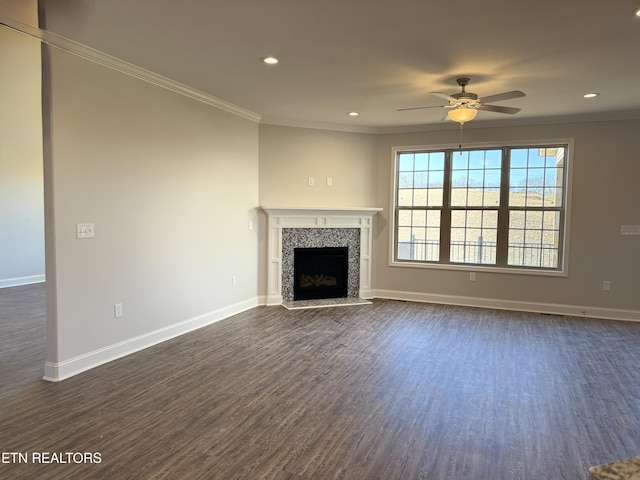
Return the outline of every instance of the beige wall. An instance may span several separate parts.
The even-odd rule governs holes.
[[[41,113],[40,96],[40,41],[0,27],[0,97],[2,101],[0,114],[0,287],[43,281],[45,272],[44,249],[44,216]],[[19,14],[19,9],[15,5],[11,12]],[[30,2],[24,2],[26,8]],[[25,14],[29,13],[25,7]]]
[[[47,88],[45,113],[48,223],[47,252],[51,273],[48,277],[49,311],[49,364],[57,366],[96,354],[127,342],[135,349],[143,337],[152,342],[160,333],[182,323],[206,321],[235,305],[257,305],[257,230],[248,228],[249,221],[255,221],[258,201],[258,124],[53,48],[45,46],[49,67],[44,81]],[[95,223],[95,239],[79,240],[75,238],[76,223]],[[123,303],[123,318],[114,319],[115,303]],[[113,356],[124,352],[116,347]]]
[[[572,205],[570,222],[569,269],[567,278],[478,272],[476,282],[470,282],[468,271],[389,267],[389,238],[391,198],[392,146],[458,144],[458,131],[381,135],[378,156],[378,202],[386,209],[379,217],[375,249],[375,288],[379,291],[409,292],[431,295],[452,296],[452,301],[478,297],[516,302],[565,305],[606,309],[640,310],[637,275],[640,270],[640,237],[620,236],[621,224],[640,224],[640,197],[637,186],[640,170],[637,154],[640,149],[640,121],[591,122],[579,124],[492,128],[464,128],[464,143],[548,140],[574,138]],[[612,281],[612,290],[608,292],[602,290],[603,279]]]
[[[260,200],[261,206],[280,207],[298,206],[313,207],[369,207],[376,206],[377,197],[376,184],[377,172],[376,163],[377,139],[374,135],[269,125],[262,124],[260,128]],[[307,180],[310,176],[315,178],[315,186],[309,186]],[[327,176],[333,179],[333,187],[326,186]]]

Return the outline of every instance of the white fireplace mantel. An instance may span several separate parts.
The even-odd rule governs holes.
[[[283,302],[282,291],[282,228],[360,228],[360,262],[359,295],[363,298],[373,298],[371,281],[372,277],[372,230],[373,218],[383,208],[330,208],[260,207],[268,215],[268,279],[267,284],[268,290],[267,305],[278,305]]]

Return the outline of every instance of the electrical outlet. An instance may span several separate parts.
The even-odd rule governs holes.
[[[602,282],[604,283],[603,284],[602,289],[605,291],[610,291],[611,289],[611,281],[606,280]]]
[[[472,281],[476,281],[476,273],[474,272],[470,272],[469,275],[469,280]]]
[[[331,187],[333,186],[333,178],[331,177],[327,177],[326,180],[326,186]]]
[[[116,303],[114,306],[114,316],[115,318],[119,318],[122,317],[123,313],[123,307],[122,303]]]
[[[308,178],[308,185],[310,186],[314,186],[315,182],[314,177],[310,176]]]

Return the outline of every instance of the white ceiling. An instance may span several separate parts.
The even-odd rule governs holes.
[[[381,131],[434,125],[447,127],[444,108],[398,112],[398,108],[442,104],[442,100],[428,92],[458,93],[457,76],[472,77],[467,90],[485,96],[511,90],[523,90],[527,97],[495,104],[523,108],[516,116],[482,111],[472,123],[482,125],[546,122],[551,117],[570,120],[640,117],[640,18],[634,15],[640,0],[540,0],[524,2],[509,0],[391,0],[44,0],[46,29],[262,115],[262,122],[305,125],[324,124]],[[267,66],[260,60],[272,54],[281,60],[277,66]],[[600,92],[600,96],[589,100],[582,98],[588,92]],[[354,119],[345,114],[353,109],[361,114]]]

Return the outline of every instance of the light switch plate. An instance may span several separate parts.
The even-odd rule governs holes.
[[[95,236],[95,229],[93,223],[80,223],[76,225],[76,235],[77,239],[81,239],[94,238]]]

